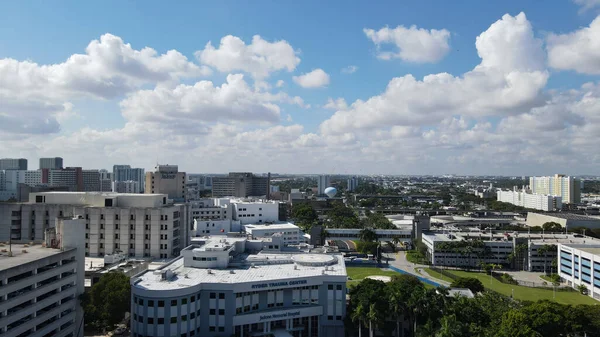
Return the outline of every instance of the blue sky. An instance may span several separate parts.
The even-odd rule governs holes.
[[[491,167],[479,158],[467,158],[477,145],[486,144],[493,148],[494,139],[478,140],[474,144],[424,140],[426,131],[434,130],[441,135],[440,121],[446,118],[461,120],[467,126],[458,131],[468,134],[475,126],[491,123],[490,133],[499,134],[498,127],[516,115],[531,121],[531,107],[548,108],[539,102],[580,88],[586,82],[596,83],[598,74],[595,70],[577,71],[566,66],[542,65],[548,76],[539,92],[540,97],[527,97],[532,101],[507,113],[505,107],[481,115],[461,113],[459,107],[436,119],[405,124],[396,118],[382,119],[380,125],[369,127],[366,136],[358,125],[348,124],[346,133],[355,143],[343,142],[334,147],[321,125],[340,110],[323,108],[328,99],[344,98],[348,105],[359,99],[365,101],[382,94],[392,79],[412,75],[418,80],[430,74],[448,73],[458,77],[472,70],[481,62],[475,43],[476,38],[507,13],[513,17],[524,11],[534,37],[541,42],[546,53],[548,36],[573,33],[590,24],[598,14],[598,6],[583,10],[581,4],[595,0],[580,0],[579,4],[566,0],[562,1],[336,1],[208,1],[173,4],[158,1],[138,2],[107,1],[102,3],[75,1],[49,2],[18,1],[1,3],[0,11],[0,59],[28,60],[41,65],[61,64],[74,54],[85,54],[86,46],[106,33],[119,37],[137,51],[148,46],[160,54],[175,49],[197,65],[203,63],[194,56],[210,41],[216,48],[224,36],[233,35],[250,44],[255,34],[270,42],[285,40],[301,60],[292,71],[274,70],[263,80],[271,86],[268,92],[281,92],[302,98],[304,106],[277,101],[281,117],[279,122],[250,124],[246,118],[226,120],[237,128],[236,133],[253,132],[260,134],[268,128],[301,126],[303,130],[291,142],[319,136],[330,147],[314,158],[316,164],[337,154],[343,159],[348,151],[358,158],[343,164],[351,170],[369,173],[421,173],[419,165],[431,160],[444,162],[447,168],[433,168],[426,164],[426,173],[513,174],[534,174],[575,169],[571,174],[593,173],[596,158],[564,154],[580,140],[551,149],[542,146],[546,139],[533,139],[523,146],[522,153],[511,153],[524,161],[517,163],[505,160]],[[99,152],[92,159],[84,149],[90,144],[72,145],[71,154],[49,153],[61,149],[61,143],[91,136],[82,134],[81,129],[122,134],[125,123],[133,121],[123,114],[119,104],[137,91],[125,91],[114,97],[92,98],[88,95],[52,95],[52,103],[72,103],[75,111],[71,118],[60,118],[60,131],[31,134],[0,129],[0,135],[8,142],[18,138],[32,141],[15,153],[0,149],[0,156],[25,156],[34,162],[37,155],[62,155],[74,165],[109,167],[121,161],[132,160],[133,164],[149,168],[153,162],[124,153],[116,154],[109,145],[98,145]],[[386,60],[378,58],[378,47],[362,30],[413,26],[420,29],[449,31],[449,50],[437,62],[412,62],[397,58]],[[290,151],[274,149],[266,153],[268,160],[242,162],[231,160],[223,163],[199,150],[208,140],[187,138],[182,140],[175,130],[169,135],[186,144],[173,149],[167,144],[153,144],[158,160],[176,160],[187,170],[196,172],[234,169],[239,167],[262,171],[319,171],[309,163],[302,165],[281,164]],[[388,131],[392,126],[418,128],[421,139],[396,139],[400,145],[416,141],[416,148],[402,148],[388,144],[391,149],[399,148],[398,157],[392,158],[373,149],[381,149],[367,134]],[[311,72],[322,68],[330,77],[329,83],[318,88],[305,88],[295,83],[292,77]],[[214,69],[210,75],[180,79],[180,83],[191,85],[200,80],[212,81],[215,86],[221,85],[229,73],[245,73],[239,70],[215,71],[215,65],[207,64]],[[248,152],[261,151],[260,143],[248,149],[232,142],[220,145],[231,148],[236,157],[243,158]],[[582,115],[586,122],[567,126],[561,132],[576,133],[573,127],[595,128],[595,121]],[[378,114],[376,105],[365,110],[353,109],[344,118],[354,118],[369,113]],[[195,152],[199,158],[212,158],[204,167],[194,167],[197,159],[186,159]],[[153,89],[157,83],[145,82],[135,90]],[[530,154],[546,148],[549,154],[534,159]],[[251,87],[257,80],[246,72],[243,77]],[[342,68],[356,66],[357,72],[350,74],[342,73]],[[52,145],[36,145],[38,137],[52,141]],[[431,148],[428,156],[416,155],[419,148]],[[396,50],[393,43],[382,43],[381,50]],[[115,136],[94,134],[99,142]],[[130,143],[149,145],[140,139],[126,139]],[[311,150],[294,144],[299,154]],[[580,91],[570,104],[574,104],[585,94]],[[214,124],[201,121],[202,128],[213,128]],[[408,110],[418,116],[421,112],[409,105]],[[563,156],[564,163],[552,162],[556,156]],[[278,80],[286,81],[283,87],[275,88]],[[324,169],[334,172],[338,164]],[[367,163],[379,162],[376,169]],[[206,129],[197,129],[198,134],[204,134]],[[170,110],[159,112],[168,116]]]

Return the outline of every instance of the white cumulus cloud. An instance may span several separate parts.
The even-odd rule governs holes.
[[[282,70],[293,71],[300,62],[297,53],[287,41],[283,40],[272,42],[267,41],[263,39],[258,35],[253,36],[251,43],[247,45],[243,40],[235,36],[229,35],[222,38],[218,47],[214,47],[211,42],[208,42],[203,50],[196,52],[196,56],[202,63],[213,67],[222,72],[244,71],[259,79],[268,77],[271,73]]]
[[[376,30],[365,28],[363,31],[370,40],[378,46],[378,57],[382,59],[387,60],[394,58],[398,58],[408,62],[419,63],[434,63],[440,61],[450,50],[449,42],[450,36],[450,32],[445,29],[438,30],[434,29],[429,30],[412,26],[408,28],[401,25],[393,29],[386,27]],[[399,50],[395,51],[381,51],[380,49],[383,44],[393,44]]]
[[[326,86],[330,83],[330,76],[322,69],[318,68],[311,71],[311,72],[298,76],[293,76],[293,81],[299,85],[304,88],[318,88]]]
[[[341,72],[345,74],[351,74],[355,73],[358,69],[358,66],[354,65],[350,65],[342,69]]]
[[[333,99],[330,97],[327,102],[323,107],[327,109],[336,110],[344,110],[348,108],[348,106],[344,98]]]
[[[548,60],[550,67],[561,70],[573,70],[579,73],[596,75],[600,74],[600,15],[589,26],[570,33],[558,35],[550,34],[547,39]]]

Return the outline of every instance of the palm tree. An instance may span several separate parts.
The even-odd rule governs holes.
[[[458,337],[463,336],[461,326],[462,328],[463,323],[457,320],[456,315],[453,314],[448,316],[444,316],[441,320],[441,326],[440,330],[436,333],[435,337]]]
[[[359,337],[362,337],[362,322],[364,321],[366,314],[364,306],[362,304],[358,304],[354,311],[353,311],[351,319],[356,322],[357,321],[359,325]]]
[[[376,241],[378,238],[376,233],[372,230],[368,228],[367,228],[360,231],[358,237],[361,241],[370,242]]]
[[[381,313],[376,303],[371,303],[369,306],[369,310],[367,314],[368,322],[369,320],[369,337],[374,337],[374,333],[373,324],[378,325],[376,324],[380,321],[381,315]]]

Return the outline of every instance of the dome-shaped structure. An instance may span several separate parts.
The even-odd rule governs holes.
[[[333,198],[337,193],[337,189],[333,187],[329,187],[325,189],[324,192],[329,198]]]

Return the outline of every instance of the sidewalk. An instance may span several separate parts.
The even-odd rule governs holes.
[[[431,277],[424,271],[420,273],[416,270],[422,270],[430,266],[425,265],[421,265],[410,262],[406,259],[406,253],[403,251],[399,251],[401,252],[382,254],[386,257],[390,258],[389,264],[392,266],[405,271],[414,275],[416,275],[431,281],[449,287],[450,283],[446,281]]]

